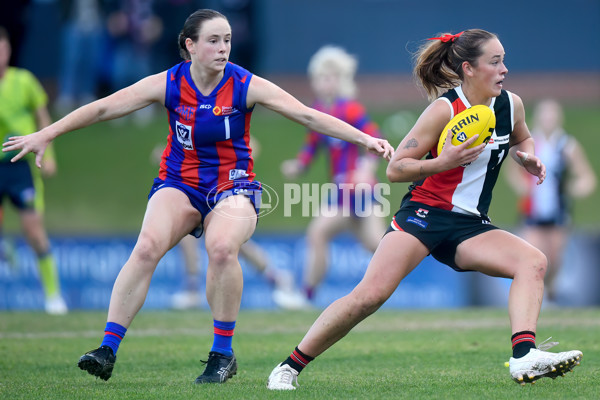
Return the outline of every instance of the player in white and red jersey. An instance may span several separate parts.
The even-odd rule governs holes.
[[[539,186],[532,182],[531,176],[518,170],[514,162],[508,164],[510,174],[506,174],[510,184],[520,197],[519,206],[524,226],[519,233],[525,240],[541,250],[548,258],[547,272],[545,278],[545,304],[556,302],[557,298],[554,282],[561,268],[563,253],[569,237],[571,225],[572,201],[586,197],[592,194],[596,188],[597,178],[581,143],[573,136],[567,133],[563,127],[563,107],[554,99],[544,99],[534,108],[532,135],[535,141],[536,152],[547,167],[547,176],[544,185]]]
[[[362,280],[351,293],[333,303],[324,311],[289,357],[272,371],[267,386],[274,390],[294,390],[299,372],[311,361],[348,333],[355,325],[374,312],[391,296],[402,280],[429,254],[458,271],[468,270],[512,279],[508,308],[512,331],[513,356],[510,360],[510,374],[519,383],[532,382],[543,377],[555,377],[571,370],[583,356],[580,351],[550,353],[536,348],[535,333],[543,295],[546,258],[543,253],[520,238],[493,226],[487,216],[491,195],[502,162],[508,153],[541,184],[545,178],[545,166],[534,154],[534,143],[526,124],[523,103],[518,96],[503,90],[503,83],[508,71],[504,63],[504,48],[496,35],[480,29],[471,29],[454,35],[444,34],[424,44],[416,55],[415,74],[433,101],[399,145],[387,168],[387,176],[393,182],[414,182],[395,217],[388,232],[381,240]],[[488,146],[483,144],[469,149],[477,135],[456,147],[448,140],[440,155],[436,150],[441,132],[453,116],[464,109],[479,104],[489,106],[496,113],[497,127]]]

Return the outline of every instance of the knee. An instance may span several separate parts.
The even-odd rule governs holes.
[[[220,240],[210,243],[206,243],[206,249],[210,263],[217,265],[226,265],[237,259],[237,254],[239,250],[239,246],[234,245],[234,244],[227,240]]]
[[[158,264],[159,259],[165,254],[161,249],[161,244],[156,238],[151,235],[145,234],[141,234],[138,238],[138,240],[135,246],[132,256],[136,258],[140,263],[147,264]]]
[[[310,244],[314,246],[325,245],[329,242],[330,238],[324,229],[318,224],[314,224],[316,225],[309,226],[307,230],[307,240]]]
[[[537,249],[530,255],[527,261],[527,265],[533,276],[537,280],[543,281],[547,270],[548,263],[547,258],[544,253]]]
[[[379,291],[375,290],[357,290],[357,288],[350,294],[352,301],[353,305],[352,309],[356,311],[356,313],[364,317],[367,317],[375,312],[384,304],[388,297],[383,294]]]

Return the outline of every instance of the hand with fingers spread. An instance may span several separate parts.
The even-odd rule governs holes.
[[[27,153],[35,153],[35,163],[38,168],[41,168],[43,155],[47,147],[50,143],[52,139],[47,135],[44,134],[44,130],[25,136],[17,136],[9,137],[7,141],[3,145],[2,152],[19,151],[19,153],[11,159],[11,162],[15,162],[23,158]]]
[[[537,185],[542,184],[545,179],[546,175],[546,168],[539,158],[532,154],[520,151],[517,151],[516,154],[519,158],[524,168],[531,174],[538,177]]]

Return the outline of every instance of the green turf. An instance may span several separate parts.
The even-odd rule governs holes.
[[[265,387],[266,380],[273,367],[290,353],[316,317],[317,312],[282,312],[242,311],[238,320],[234,343],[239,365],[238,374],[224,385],[195,386],[191,382],[203,371],[199,359],[205,359],[212,341],[211,316],[206,312],[160,312],[142,311],[132,325],[120,350],[113,377],[107,382],[94,378],[76,367],[77,358],[86,351],[98,346],[105,319],[105,312],[75,312],[63,317],[53,317],[38,313],[0,313],[0,398],[5,399],[182,399],[199,398],[222,399],[257,399],[280,398],[311,399],[379,399],[390,398],[425,399],[553,399],[563,398],[596,399],[600,390],[600,347],[598,336],[600,309],[544,310],[538,328],[539,340],[551,336],[560,343],[554,350],[581,349],[584,354],[583,362],[573,372],[555,380],[543,379],[532,385],[521,387],[512,381],[503,363],[510,357],[510,331],[506,311],[501,309],[468,309],[456,311],[380,311],[361,323],[346,337],[311,364],[299,377],[300,389],[294,392],[269,392]]]
[[[150,153],[156,144],[165,142],[167,133],[166,116],[161,110],[148,126],[138,126],[131,119],[103,123],[59,137],[55,143],[59,169],[57,175],[46,182],[46,223],[51,234],[99,234],[136,233],[141,225],[147,194],[158,168],[150,160]],[[261,151],[256,158],[255,171],[259,180],[272,187],[282,196],[284,180],[278,169],[282,161],[295,156],[305,138],[304,128],[276,114],[258,107],[254,114],[251,131],[261,144]],[[600,159],[594,155],[593,149],[600,148],[600,135],[594,134],[600,123],[599,105],[566,107],[566,129],[579,139],[587,151],[596,172],[600,174]],[[515,196],[504,180],[499,178],[490,212],[493,221],[500,226],[511,226],[517,222]],[[380,124],[393,146],[397,146],[407,126],[420,113],[420,109],[402,110],[400,125],[391,123],[398,120],[396,111],[371,110],[372,117]],[[261,220],[257,231],[304,230],[309,220],[295,213],[291,217],[285,217],[281,206]],[[575,224],[581,228],[597,228],[600,224],[600,214],[596,211],[600,200],[600,190],[596,190],[593,196],[575,203]],[[309,173],[296,182],[326,182],[328,168],[321,154]],[[391,213],[395,211],[409,184],[393,184],[390,197]],[[19,226],[13,212],[5,212],[7,232],[15,232]],[[386,183],[384,162],[378,171],[381,181]]]

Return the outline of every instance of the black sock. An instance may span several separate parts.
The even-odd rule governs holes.
[[[294,351],[290,355],[282,364],[288,365],[294,369],[299,373],[306,367],[308,363],[315,359],[313,357],[309,356],[301,352],[297,346]]]
[[[521,331],[512,335],[511,339],[512,343],[513,351],[513,358],[519,358],[525,356],[532,348],[536,348],[535,341],[535,332],[529,331]]]

